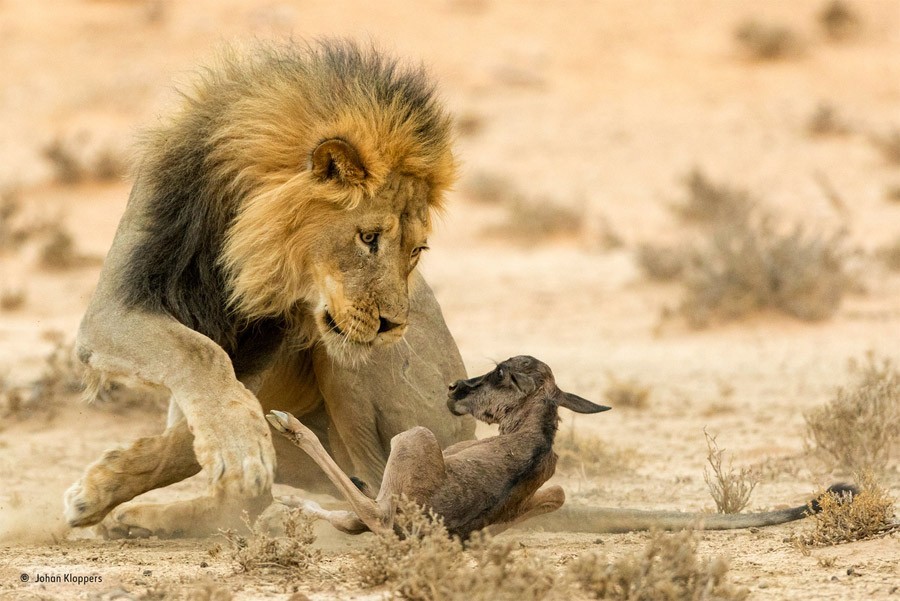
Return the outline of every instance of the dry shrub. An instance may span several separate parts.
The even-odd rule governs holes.
[[[229,588],[208,578],[204,578],[191,583],[185,584],[163,583],[149,587],[147,591],[137,599],[141,601],[230,601],[235,597]],[[130,599],[133,597],[124,597],[114,596],[109,599]]]
[[[553,449],[558,455],[558,468],[561,472],[570,473],[575,472],[588,479],[599,477],[627,469],[634,464],[637,456],[633,450],[627,449],[615,449],[598,437],[580,434],[571,429],[567,434],[558,434],[554,443]]]
[[[455,122],[456,130],[461,137],[471,137],[480,133],[484,127],[484,121],[482,117],[476,113],[468,112],[458,116]]]
[[[844,135],[851,133],[852,129],[838,113],[837,109],[833,105],[826,103],[820,103],[810,117],[805,128],[811,136],[831,136]]]
[[[14,311],[24,306],[26,298],[25,288],[9,286],[0,286],[0,310],[5,311]]]
[[[632,408],[641,409],[646,407],[648,403],[651,390],[650,386],[643,385],[635,379],[621,379],[608,372],[607,377],[609,381],[604,392],[605,398],[613,407],[622,408]]]
[[[663,246],[645,243],[639,245],[637,249],[637,260],[645,275],[652,280],[659,281],[673,281],[680,277],[684,270],[686,259],[686,253],[683,248],[676,246]]]
[[[77,136],[71,140],[67,140],[57,137],[44,147],[43,154],[53,167],[56,180],[63,184],[74,184],[87,180],[106,181],[120,179],[127,171],[127,166],[121,154],[108,147],[101,148],[93,158],[80,146],[84,141],[84,136]]]
[[[890,132],[880,135],[873,135],[871,139],[873,143],[880,151],[887,162],[894,165],[900,165],[900,129],[894,129]]]
[[[643,552],[625,556],[611,563],[604,558],[591,553],[580,556],[569,564],[568,575],[584,593],[595,599],[630,601],[685,601],[707,599],[723,600],[744,600],[750,592],[746,589],[732,585],[727,578],[728,564],[723,558],[698,558],[696,537],[691,531],[684,531],[673,535],[654,532]]]
[[[894,242],[883,247],[878,252],[878,254],[887,267],[891,270],[896,271],[900,271],[900,236]]]
[[[14,250],[20,247],[28,237],[29,232],[22,227],[17,218],[21,212],[22,206],[19,189],[13,185],[0,188],[0,251]]]
[[[704,478],[719,513],[731,514],[738,513],[748,505],[753,490],[759,481],[758,475],[750,468],[742,467],[739,471],[735,471],[730,461],[727,470],[723,465],[724,449],[719,449],[716,441],[716,437],[709,434],[704,430],[708,450],[707,460],[712,470],[712,474],[704,468]]]
[[[76,151],[73,147],[71,143],[66,143],[60,138],[56,138],[43,148],[43,155],[52,165],[54,169],[56,180],[61,183],[66,184],[71,184],[76,183],[84,179],[86,175],[85,171]]]
[[[286,513],[283,524],[284,535],[273,535],[259,518],[251,527],[248,516],[244,520],[249,532],[249,536],[240,535],[231,529],[222,533],[229,546],[228,551],[231,559],[239,565],[241,571],[248,572],[271,569],[288,570],[298,574],[306,573],[316,566],[321,556],[321,552],[311,547],[316,538],[313,529],[314,519],[296,508]]]
[[[39,258],[40,265],[44,268],[58,270],[67,269],[72,267],[79,262],[79,257],[74,248],[74,241],[70,233],[64,229],[60,226],[52,231],[42,245],[40,249]]]
[[[819,511],[814,513],[812,508],[813,530],[798,536],[795,540],[801,547],[814,546],[827,546],[871,538],[889,530],[898,529],[898,524],[892,521],[894,514],[894,501],[875,479],[871,472],[864,472],[859,478],[859,493],[854,495],[846,492],[840,494],[830,491],[825,492],[817,497]]]
[[[895,202],[900,202],[900,185],[894,185],[886,188],[885,193],[885,197],[888,201]]]
[[[694,251],[684,277],[685,295],[679,310],[693,327],[704,327],[713,319],[726,321],[736,319],[758,310],[771,308],[803,320],[814,321],[826,319],[837,311],[844,295],[856,287],[856,279],[848,273],[845,266],[846,252],[843,246],[843,232],[827,236],[808,232],[799,224],[786,234],[774,227],[772,216],[763,214],[720,224],[714,228],[707,243]]]
[[[736,188],[724,183],[713,181],[699,169],[695,167],[683,180],[687,193],[683,201],[672,208],[683,219],[689,221],[712,223],[724,221],[733,222],[743,220],[752,210],[756,203],[746,190]]]
[[[404,498],[398,500],[399,510],[395,520],[395,533],[378,535],[370,548],[362,554],[357,564],[361,581],[366,586],[388,585],[392,597],[414,601],[435,601],[464,599],[474,601],[524,601],[546,599],[556,580],[555,573],[538,558],[528,556],[524,551],[517,551],[514,544],[495,541],[485,534],[476,532],[465,548],[459,539],[450,537],[440,518]]]
[[[60,403],[65,399],[82,392],[84,388],[83,382],[84,366],[74,357],[73,344],[65,342],[61,336],[54,336],[54,345],[51,351],[45,358],[44,364],[40,377],[31,385],[31,403],[46,404]]]
[[[826,36],[833,40],[841,40],[849,38],[858,33],[862,23],[861,19],[854,9],[847,3],[841,0],[833,0],[826,5],[819,14],[818,19],[820,25]]]
[[[509,178],[486,171],[478,171],[466,179],[462,187],[463,194],[469,199],[480,203],[491,204],[502,204],[509,203],[519,194],[515,185]]]
[[[558,237],[567,237],[580,233],[584,225],[585,219],[584,209],[576,209],[557,204],[547,198],[526,199],[518,198],[510,204],[506,223],[497,228],[496,232],[527,242]]]
[[[889,466],[900,442],[900,373],[887,358],[879,362],[870,354],[866,363],[858,371],[856,381],[848,388],[838,390],[833,400],[805,415],[807,430],[807,445],[813,450],[823,452],[841,469],[851,472],[870,470],[877,472],[885,470]]]
[[[804,45],[798,35],[789,27],[778,24],[768,23],[753,19],[749,19],[738,26],[735,31],[735,38],[743,52],[748,58],[759,61],[784,59],[797,56],[802,53]]]

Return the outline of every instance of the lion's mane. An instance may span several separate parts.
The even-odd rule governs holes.
[[[310,228],[328,228],[327,215],[336,206],[352,206],[380,187],[391,172],[412,175],[428,182],[431,207],[438,207],[455,174],[450,120],[436,99],[434,88],[421,67],[406,67],[376,51],[345,41],[328,40],[308,45],[257,45],[249,51],[225,50],[214,67],[203,71],[183,97],[183,102],[166,123],[146,135],[133,194],[143,196],[143,232],[127,260],[122,292],[128,306],[167,313],[221,345],[231,355],[237,374],[254,371],[275,349],[310,280],[304,260]],[[315,177],[308,167],[311,153],[321,141],[339,137],[355,147],[365,167],[366,177],[354,185]]]

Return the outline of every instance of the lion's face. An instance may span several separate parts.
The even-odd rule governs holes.
[[[317,231],[307,259],[314,285],[309,294],[317,329],[328,348],[344,354],[399,340],[406,331],[409,309],[409,286],[410,276],[426,246],[429,221],[426,184],[416,178],[395,174],[389,176],[383,186],[370,198],[366,199],[353,208],[336,208],[322,229]]]

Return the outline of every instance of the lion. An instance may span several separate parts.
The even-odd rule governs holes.
[[[243,507],[262,508],[270,502],[273,479],[314,490],[322,479],[310,461],[286,460],[276,469],[276,448],[263,412],[288,411],[314,430],[345,471],[372,482],[380,481],[392,436],[418,424],[430,428],[442,446],[474,438],[474,420],[444,414],[445,385],[466,375],[463,363],[432,292],[415,267],[426,250],[433,219],[456,175],[451,121],[422,67],[412,67],[349,41],[327,40],[307,45],[257,45],[248,52],[224,51],[218,65],[198,77],[168,121],[146,135],[127,206],[76,338],[76,356],[86,367],[92,392],[109,379],[134,380],[170,391],[166,431],[103,454],[65,494],[65,518],[71,527],[96,525],[109,535],[193,535],[227,526]],[[208,495],[168,505],[121,504],[144,492],[191,477],[203,469],[208,480]]]

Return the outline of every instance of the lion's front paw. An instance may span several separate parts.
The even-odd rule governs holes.
[[[268,492],[272,486],[276,461],[270,433],[260,411],[236,403],[227,414],[227,419],[210,419],[194,426],[194,449],[199,462],[207,472],[211,484],[229,496],[242,497],[255,497]]]

